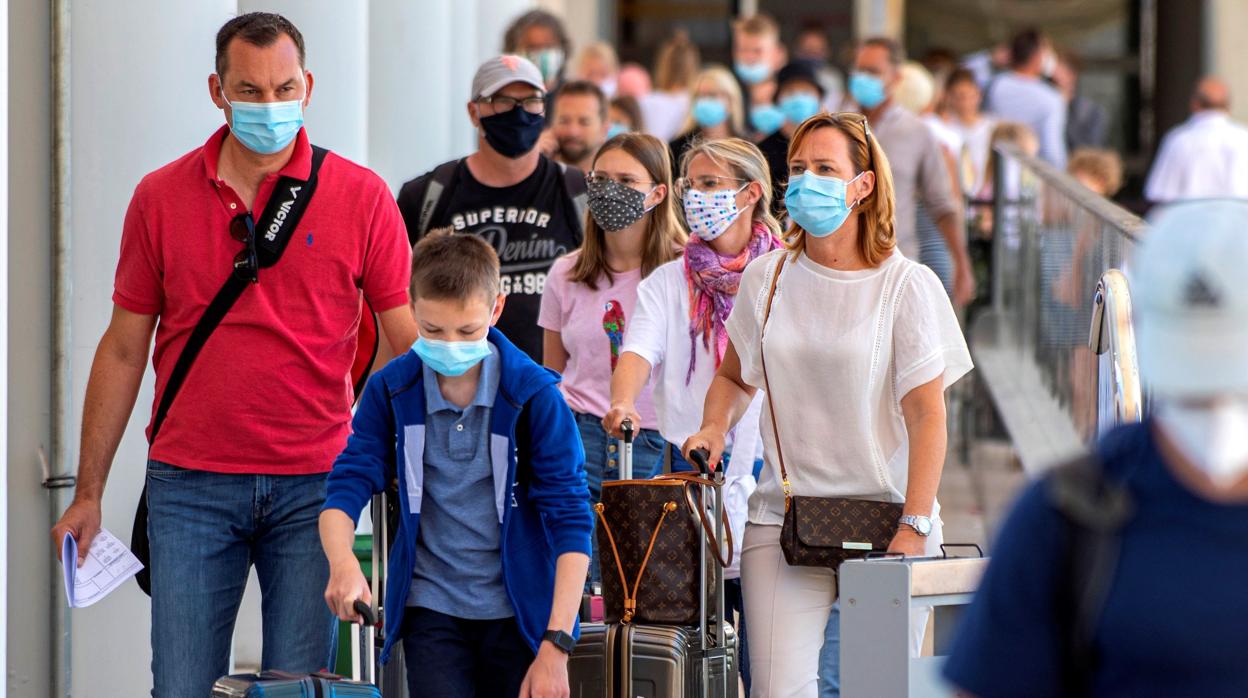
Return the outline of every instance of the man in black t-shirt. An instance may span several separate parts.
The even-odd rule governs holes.
[[[397,200],[413,245],[432,229],[450,227],[455,233],[481,236],[495,248],[501,261],[502,291],[510,296],[497,327],[536,361],[541,362],[543,333],[537,322],[541,297],[550,266],[557,258],[578,248],[582,239],[585,195],[584,174],[578,169],[563,166],[542,156],[536,146],[545,122],[545,96],[542,75],[532,63],[520,56],[504,55],[482,63],[474,77],[468,115],[479,130],[477,151],[464,159],[448,162],[403,185]]]

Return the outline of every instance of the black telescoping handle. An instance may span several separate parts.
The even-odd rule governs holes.
[[[703,475],[710,476],[711,472],[709,461],[710,452],[707,449],[699,448],[690,451],[690,458],[695,466],[697,466],[699,470]]]
[[[357,598],[353,603],[353,610],[359,615],[362,620],[361,624],[365,626],[375,626],[377,623],[376,616],[370,605]]]

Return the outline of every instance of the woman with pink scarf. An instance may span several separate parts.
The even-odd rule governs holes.
[[[637,304],[611,384],[611,406],[602,425],[616,437],[625,418],[640,423],[635,403],[653,374],[652,393],[661,436],[672,445],[673,470],[692,470],[680,455],[679,444],[700,429],[704,399],[729,342],[724,326],[736,297],[743,270],[756,258],[780,246],[780,224],[771,212],[772,185],[767,162],[756,146],[737,137],[697,143],[683,156],[677,189],[691,235],[683,257],[659,267],[639,284]],[[725,499],[738,551],[749,497],[755,487],[761,449],[758,425],[762,394],[758,395],[735,431],[725,456]],[[726,573],[728,604],[740,614],[739,566],[736,561]],[[749,681],[744,618],[737,622],[743,675],[748,691]]]

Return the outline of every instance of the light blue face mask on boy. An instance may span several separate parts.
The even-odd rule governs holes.
[[[444,376],[453,377],[462,375],[492,353],[487,335],[478,340],[462,341],[451,341],[433,340],[420,337],[413,345],[412,350],[435,372]]]
[[[225,98],[222,91],[222,97],[231,108],[232,114],[230,128],[233,135],[248,149],[259,154],[272,154],[281,151],[293,141],[304,122],[302,100],[260,103],[248,102],[232,102]]]
[[[839,229],[849,216],[853,207],[846,202],[846,192],[848,185],[857,180],[864,172],[847,181],[838,178],[821,176],[807,172],[790,178],[785,197],[786,209],[791,218],[811,236],[819,238],[826,237]]]

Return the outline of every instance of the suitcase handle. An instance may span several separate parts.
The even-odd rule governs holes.
[[[376,616],[370,605],[357,598],[353,603],[353,609],[361,618],[361,625],[368,626],[376,626],[377,623]]]
[[[690,458],[701,473],[709,478],[711,474],[711,470],[709,462],[709,457],[710,453],[707,449],[700,448],[690,451]]]

